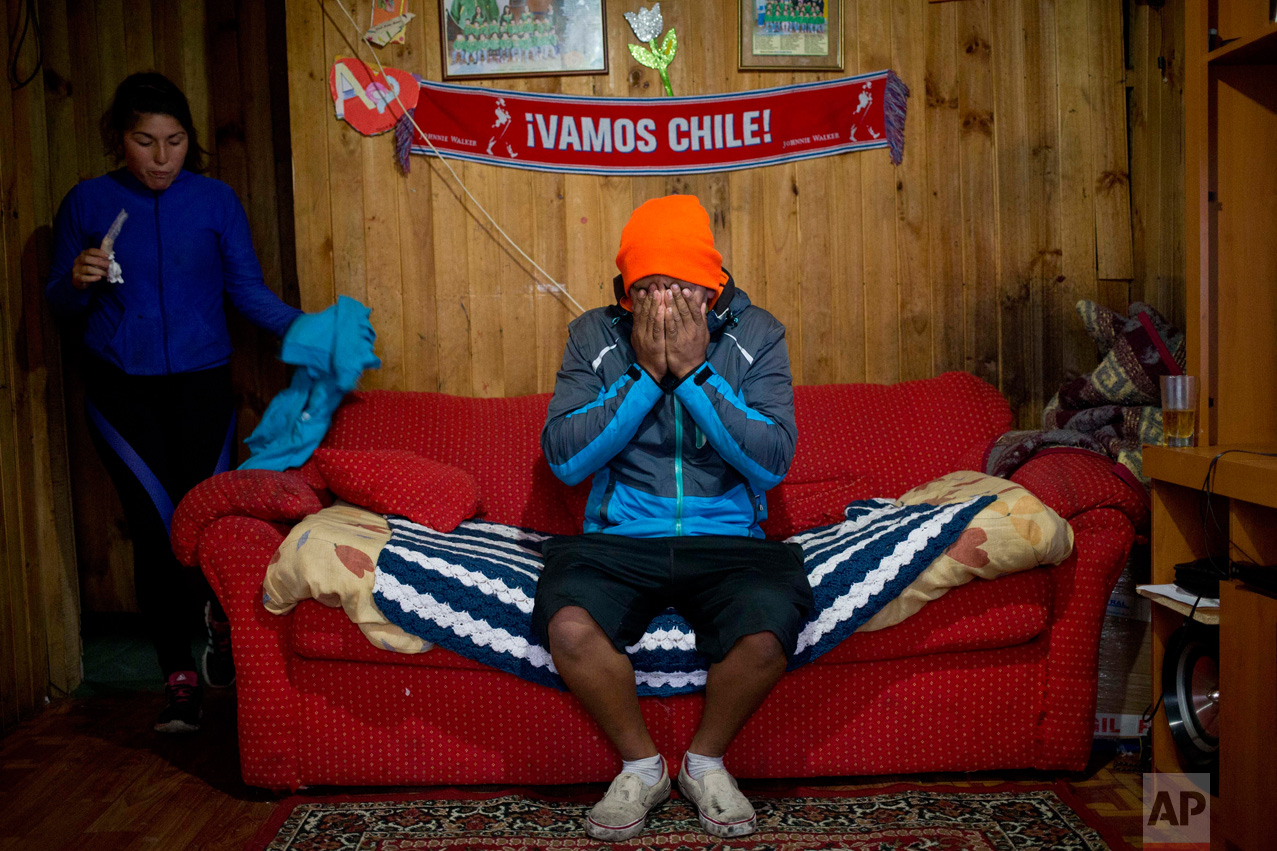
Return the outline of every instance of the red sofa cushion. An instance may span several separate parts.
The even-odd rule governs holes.
[[[831,665],[909,657],[936,653],[994,649],[1027,643],[1043,632],[1048,622],[1051,602],[1051,578],[1045,569],[1006,576],[995,581],[977,580],[954,589],[899,625],[875,632],[856,633],[816,661],[814,665]],[[439,647],[419,655],[396,654],[373,646],[347,619],[343,611],[305,601],[295,609],[292,620],[292,646],[299,655],[316,659],[401,664],[443,668],[492,671],[489,667]]]
[[[871,478],[860,476],[847,481],[803,482],[783,482],[767,494],[768,518],[760,524],[767,537],[774,540],[782,540],[800,532],[845,520],[845,510],[848,503],[883,495],[877,492]]]
[[[972,446],[986,447],[990,440],[1010,428],[1013,418],[1008,404],[996,388],[966,372],[950,372],[934,378],[891,385],[847,384],[801,386],[794,388],[798,441],[794,461],[785,482],[798,483],[869,478],[877,488],[874,496],[895,497],[917,485],[959,468]]]
[[[540,448],[540,435],[550,398],[549,394],[504,398],[469,398],[430,393],[391,391],[362,391],[349,394],[337,413],[322,445],[326,448],[407,450],[471,472],[481,495],[484,518],[554,534],[575,534],[581,531],[583,517],[570,514],[567,504],[571,490],[553,475]]]
[[[403,515],[416,522],[442,532],[450,532],[462,521],[475,515],[480,496],[474,477],[464,469],[430,460],[407,450],[358,450],[322,448],[315,451],[313,460],[330,490],[344,500],[379,513]]]

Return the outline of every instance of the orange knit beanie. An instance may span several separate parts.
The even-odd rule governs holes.
[[[629,290],[634,282],[650,275],[660,274],[715,290],[715,300],[729,278],[722,268],[722,256],[715,248],[708,214],[694,195],[671,195],[646,201],[636,209],[623,229],[616,263],[624,283],[625,296],[619,304],[627,310],[633,310]]]

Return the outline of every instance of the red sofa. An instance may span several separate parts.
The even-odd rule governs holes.
[[[1148,512],[1144,499],[1096,455],[1060,453],[1035,457],[1013,477],[1073,524],[1076,550],[1065,563],[959,587],[898,625],[874,633],[857,633],[817,662],[786,675],[739,736],[727,758],[737,777],[795,777],[1013,768],[1081,769],[1091,751],[1097,678],[1097,648],[1106,601]],[[239,498],[238,509],[211,516],[187,497],[174,520],[175,548],[186,561],[200,565],[230,616],[238,676],[239,740],[245,782],[278,789],[320,784],[554,784],[611,779],[619,763],[609,744],[570,694],[526,682],[438,648],[412,657],[374,648],[340,611],[307,600],[284,618],[267,613],[259,601],[267,563],[293,521],[318,506],[303,474],[257,473],[279,485],[274,499]],[[1010,407],[994,388],[965,373],[894,385],[827,385],[796,388],[799,445],[790,475],[769,497],[771,513],[797,521],[822,503],[854,496],[898,496],[909,488],[954,470],[979,468],[988,442],[1011,425]],[[405,449],[470,471],[477,480],[486,518],[555,533],[578,532],[587,484],[569,489],[553,477],[539,449],[539,435],[549,396],[486,399],[376,390],[351,395],[335,419],[324,446],[365,449]],[[704,700],[699,694],[641,701],[652,735],[667,758],[678,759],[690,740]]]

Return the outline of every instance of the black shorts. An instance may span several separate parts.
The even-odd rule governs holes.
[[[788,658],[793,656],[799,633],[813,607],[813,598],[799,545],[754,538],[723,536],[692,536],[642,539],[599,533],[551,538],[543,542],[544,568],[538,583],[532,619],[534,632],[548,649],[548,624],[553,615],[564,606],[582,606],[600,626],[620,653],[639,640],[655,616],[673,606],[695,630],[697,650],[712,662],[720,662],[740,637],[768,630],[777,636]]]

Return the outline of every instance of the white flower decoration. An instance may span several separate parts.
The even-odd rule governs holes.
[[[636,12],[625,12],[624,16],[638,39],[643,42],[652,42],[658,37],[663,29],[663,20],[660,10],[660,5],[657,1],[650,10],[642,7]]]

